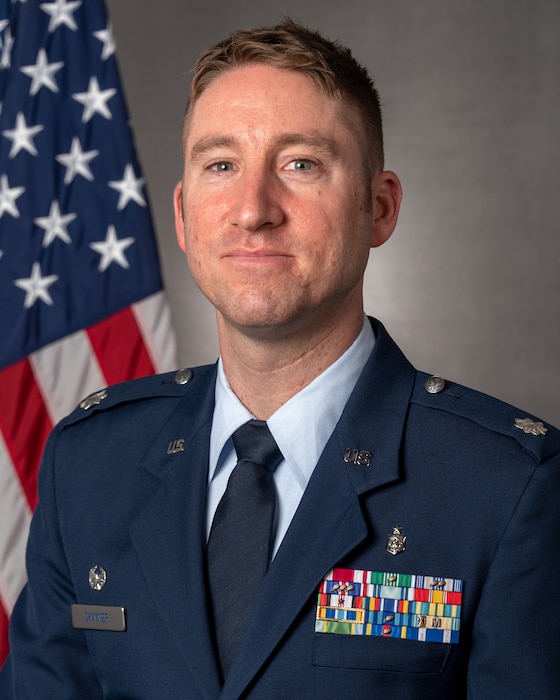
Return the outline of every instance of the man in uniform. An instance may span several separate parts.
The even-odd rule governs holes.
[[[379,322],[364,316],[361,286],[370,248],[386,242],[395,227],[402,192],[396,175],[384,169],[379,101],[372,81],[347,50],[288,20],[280,26],[239,32],[204,53],[197,63],[184,128],[184,174],[175,191],[176,233],[194,279],[216,308],[221,356],[217,364],[153,377],[100,391],[87,399],[52,432],[40,474],[40,502],[33,520],[28,549],[29,581],[12,615],[11,653],[0,680],[1,698],[267,699],[278,698],[550,699],[560,697],[559,637],[560,525],[560,433],[533,417],[476,392],[414,370]]]

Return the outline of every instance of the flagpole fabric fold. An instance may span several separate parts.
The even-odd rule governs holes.
[[[0,666],[8,651],[7,626],[13,605],[26,580],[24,556],[28,527],[37,499],[37,472],[43,447],[51,428],[85,396],[107,385],[175,367],[175,340],[161,278],[159,260],[147,194],[136,154],[115,58],[115,47],[103,0],[57,0],[50,2],[0,0]]]

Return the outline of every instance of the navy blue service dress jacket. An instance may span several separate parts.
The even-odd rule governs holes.
[[[227,680],[221,685],[210,626],[205,577],[205,500],[209,439],[214,401],[215,365],[194,369],[189,383],[177,384],[172,373],[112,387],[62,421],[48,441],[40,476],[40,500],[32,522],[27,561],[29,580],[12,614],[11,651],[0,678],[0,698],[39,700],[164,700],[362,698],[473,700],[520,699],[557,700],[560,696],[560,507],[560,432],[503,403],[449,382],[425,389],[426,376],[410,365],[379,323],[374,325],[378,343],[318,463],[299,508],[268,573]],[[108,610],[124,608],[125,631],[107,629]],[[73,627],[71,605],[81,605],[78,616],[87,629]]]

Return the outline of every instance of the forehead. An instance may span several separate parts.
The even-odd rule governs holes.
[[[201,136],[212,132],[221,133],[238,130],[256,134],[272,130],[295,132],[310,130],[355,132],[359,122],[354,112],[335,97],[331,97],[321,90],[313,80],[301,72],[257,63],[228,69],[208,85],[196,101],[186,128],[185,138],[187,146]]]

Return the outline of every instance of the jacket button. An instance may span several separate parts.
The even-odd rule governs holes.
[[[436,376],[431,376],[426,380],[424,385],[427,392],[433,394],[440,393],[444,389],[445,385],[445,381],[443,378]]]
[[[177,371],[175,378],[175,383],[182,385],[187,384],[191,379],[193,375],[192,371],[187,368]]]

